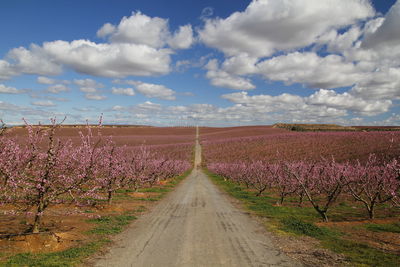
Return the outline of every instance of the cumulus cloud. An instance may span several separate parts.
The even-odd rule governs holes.
[[[40,76],[37,78],[37,82],[40,84],[44,84],[51,85],[56,83],[57,81],[54,79],[53,79],[46,77]]]
[[[249,96],[247,92],[241,92],[223,95],[222,98],[226,99],[234,103],[243,105],[249,108],[251,107],[255,110],[267,112],[296,113],[303,113],[306,118],[307,115],[317,115],[323,117],[336,117],[346,116],[348,112],[352,112],[355,114],[366,116],[371,116],[387,112],[392,105],[392,101],[388,100],[377,101],[373,100],[368,101],[358,97],[353,96],[346,92],[342,94],[337,93],[333,90],[322,89],[307,97],[303,97],[285,93],[277,96],[265,95],[257,95]]]
[[[0,60],[0,79],[4,80],[19,74],[35,74],[48,76],[61,74],[63,65],[79,73],[105,77],[148,76],[164,75],[170,72],[171,55],[174,49],[185,49],[190,47],[194,41],[193,32],[191,25],[180,26],[176,33],[171,33],[169,27],[167,18],[150,17],[139,12],[133,12],[131,16],[122,18],[118,25],[107,23],[97,31],[97,37],[108,38],[108,42],[98,43],[87,40],[74,40],[70,42],[60,40],[45,42],[41,45],[33,44],[28,48],[22,47],[12,49],[8,52],[5,60]]]
[[[167,100],[174,100],[176,99],[175,94],[177,93],[173,90],[164,86],[159,84],[145,83],[140,81],[130,80],[114,80],[113,83],[120,84],[127,84],[135,86],[136,90],[140,93],[150,98],[157,98]]]
[[[168,42],[171,48],[176,49],[186,49],[190,47],[193,43],[194,42],[193,31],[191,25],[186,25],[184,26],[180,26],[179,30],[172,36]]]
[[[137,91],[150,98],[156,98],[168,100],[174,100],[176,99],[175,95],[175,91],[164,86],[163,85],[147,83],[139,82],[136,85],[136,87]]]
[[[366,77],[358,83],[351,89],[350,93],[366,99],[400,99],[400,68],[383,68],[371,73]]]
[[[37,101],[31,102],[32,105],[44,107],[53,107],[57,105],[50,100],[46,100],[48,101]]]
[[[174,49],[186,49],[190,47],[194,41],[193,32],[191,25],[180,26],[178,30],[173,35],[170,31],[167,19],[156,17],[150,17],[140,12],[134,12],[128,17],[123,17],[118,25],[114,25],[109,23],[104,24],[101,29],[97,32],[97,37],[108,37],[112,43],[127,43],[139,45],[145,45],[154,48],[159,49],[166,46],[167,44]]]
[[[118,88],[114,87],[113,86],[112,91],[113,94],[122,95],[134,96],[135,94],[134,90],[131,88]]]
[[[200,19],[204,20],[210,17],[214,14],[214,8],[210,7],[207,7],[203,8],[203,9],[201,13],[200,18]]]
[[[0,93],[7,94],[17,94],[26,93],[27,91],[28,90],[24,90],[16,89],[17,88],[7,86],[3,84],[0,84]]]
[[[98,83],[98,82],[92,79],[75,79],[73,80],[74,84],[75,84],[81,87],[86,87],[101,88],[105,86],[101,83]]]
[[[388,47],[400,46],[400,37],[399,33],[400,23],[400,1],[397,1],[390,9],[388,13],[380,26],[376,30],[369,34],[367,34],[362,44],[362,47],[367,48],[373,48],[384,49]]]
[[[253,0],[244,12],[235,12],[225,19],[218,18],[206,20],[205,26],[199,33],[200,38],[206,45],[217,48],[227,55],[232,56],[244,53],[257,57],[264,57],[269,56],[280,50],[289,50],[304,47],[312,44],[317,41],[319,36],[332,29],[339,29],[363,19],[374,16],[375,12],[369,1],[365,0],[341,0],[331,1],[309,0],[290,0],[286,1],[276,0]]]
[[[326,106],[335,108],[343,110],[349,110],[355,112],[356,114],[370,116],[379,114],[387,112],[392,105],[392,100],[383,100],[379,101],[375,100],[366,100],[352,95],[346,92],[342,94],[338,94],[333,90],[326,90],[322,89],[308,97],[306,101],[308,104],[315,105]]]
[[[4,111],[7,114],[12,114],[15,116],[29,116],[32,118],[34,117],[45,118],[47,119],[53,115],[53,114],[48,112],[48,111],[38,109],[34,109],[29,107],[20,106],[6,102],[2,101],[0,101],[0,111]],[[14,119],[20,121],[20,117],[11,117]]]
[[[0,60],[0,80],[7,80],[9,79],[13,76],[17,75],[17,73],[13,67],[10,63],[4,60]]]
[[[16,73],[34,74],[43,75],[57,75],[62,72],[62,68],[60,63],[55,60],[41,47],[35,44],[32,44],[29,49],[22,47],[11,49],[7,54],[6,58],[12,61],[12,67]]]
[[[47,92],[57,94],[63,92],[69,91],[70,90],[66,85],[62,84],[54,84],[56,85],[52,85],[47,88]]]
[[[116,27],[110,23],[106,23],[98,30],[96,35],[101,38],[104,38],[112,34],[116,31]]]
[[[125,108],[124,107],[119,105],[116,105],[112,107],[113,112],[114,111],[118,111],[125,110]]]
[[[170,57],[171,51],[168,49],[157,49],[144,45],[122,43],[122,44],[115,43],[109,44],[105,43],[99,44],[86,40],[76,40],[71,42],[61,41],[47,42],[43,44],[43,49],[58,62],[68,66],[78,72],[96,76],[113,77],[123,77],[132,75],[137,76],[146,76],[167,74],[170,70]]]
[[[96,93],[98,89],[98,88],[102,88],[105,86],[101,83],[99,83],[92,79],[74,79],[73,83],[78,86],[80,87],[80,91],[87,93]]]
[[[152,47],[158,48],[163,47],[167,38],[169,34],[168,24],[168,20],[162,18],[156,17],[150,17],[140,12],[133,12],[131,16],[122,18],[119,25],[115,26],[108,23],[103,26],[98,32],[98,36],[103,37],[108,35],[112,42],[129,43],[146,45]]]
[[[238,90],[250,90],[256,88],[249,79],[233,75],[223,70],[219,69],[218,62],[216,59],[211,59],[205,67],[208,70],[206,76],[210,81],[213,86],[226,88]]]
[[[288,84],[298,83],[305,84],[314,88],[333,88],[351,86],[365,77],[361,71],[357,69],[353,63],[345,61],[344,57],[337,55],[329,55],[322,58],[313,52],[307,52],[303,53],[295,52],[287,55],[279,56],[261,62],[257,64],[258,72],[268,79],[276,81],[282,81]]]
[[[87,93],[86,95],[85,93],[85,98],[89,100],[94,100],[98,101],[105,100],[107,97],[106,96],[94,93]]]
[[[398,67],[400,58],[400,36],[399,32],[400,24],[400,1],[397,1],[391,8],[387,14],[384,18],[381,23],[379,23],[368,32],[366,33],[365,38],[362,42],[360,46],[360,54],[364,56],[368,55],[372,61],[378,62],[382,65],[386,65],[388,67]]]
[[[145,102],[137,105],[135,106],[143,111],[144,110],[150,111],[161,110],[162,108],[162,106],[160,104],[154,103],[150,101],[147,101]]]

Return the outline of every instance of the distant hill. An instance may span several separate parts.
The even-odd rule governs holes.
[[[400,126],[344,126],[333,124],[294,124],[282,123],[278,123],[273,125],[274,128],[281,128],[293,131],[400,131]]]

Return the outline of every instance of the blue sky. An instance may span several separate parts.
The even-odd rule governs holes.
[[[20,124],[23,117],[34,123],[47,122],[50,117],[67,117],[67,123],[83,123],[87,119],[94,123],[102,112],[106,123],[115,124],[187,125],[237,125],[270,124],[278,122],[335,123],[350,125],[366,125],[371,124],[400,125],[400,1],[390,0],[381,1],[351,0],[322,1],[318,0],[196,1],[104,1],[53,1],[5,0],[0,3],[0,116],[7,124]]]

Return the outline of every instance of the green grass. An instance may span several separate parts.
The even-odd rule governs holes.
[[[100,239],[102,240],[95,241],[82,246],[78,247],[71,248],[64,251],[59,252],[47,253],[21,253],[11,257],[8,261],[4,263],[0,263],[0,266],[9,267],[25,266],[34,267],[73,266],[82,263],[82,259],[89,256],[95,252],[105,244],[111,242],[107,239]]]
[[[105,216],[98,218],[94,219],[90,219],[87,221],[97,224],[97,226],[93,229],[89,231],[87,232],[91,234],[102,235],[109,235],[116,234],[122,232],[123,228],[123,226],[127,225],[136,218],[136,217],[132,215],[124,214],[125,215],[109,216]]]
[[[89,219],[88,221],[97,225],[92,229],[86,233],[93,236],[93,241],[78,247],[74,247],[60,252],[46,253],[24,253],[8,256],[0,251],[0,258],[9,258],[4,261],[0,262],[0,267],[18,267],[22,266],[37,267],[54,267],[75,266],[83,263],[83,260],[97,251],[105,245],[110,243],[109,236],[122,232],[123,228],[137,218],[130,213],[120,215],[106,216],[94,219]],[[161,187],[147,188],[139,190],[142,192],[155,192],[160,193],[158,196],[150,198],[143,198],[143,200],[152,201],[156,201],[160,199],[176,185],[191,173],[189,171],[184,174],[171,180],[168,184]],[[123,195],[127,193],[132,192],[132,190],[124,190],[120,189],[116,195],[115,200],[129,198]],[[146,207],[140,205],[134,212],[142,212],[146,210]],[[84,211],[86,213],[94,213],[94,211],[89,209]]]
[[[78,247],[74,247],[60,252],[46,253],[22,253],[9,256],[0,251],[0,258],[9,258],[4,261],[0,262],[0,267],[15,267],[19,266],[40,267],[52,267],[75,266],[82,263],[84,259],[88,257],[97,251],[106,244],[110,243],[109,237],[123,231],[126,225],[127,225],[137,218],[131,212],[120,215],[105,216],[94,219],[89,219],[88,221],[97,225],[92,229],[86,233],[93,236],[93,241]],[[150,188],[144,188],[139,190],[139,192],[155,192],[160,194],[150,198],[144,198],[141,200],[152,201],[156,201],[160,199],[181,181],[189,175],[191,171],[191,169],[182,175],[171,180],[167,185]],[[132,190],[118,189],[114,197],[114,200],[128,199],[138,199],[129,196],[127,193],[133,192]],[[140,205],[134,212],[142,212],[146,210],[146,207]],[[86,213],[96,213],[92,210],[88,209],[83,212]],[[107,200],[100,200],[100,202],[104,202]]]
[[[143,198],[136,198],[137,200],[146,201],[152,201],[152,202],[160,200],[162,197],[163,196],[156,196],[158,197]]]
[[[337,238],[333,238],[331,239],[326,239],[321,242],[323,246],[337,253],[340,253],[346,256],[347,259],[355,266],[394,267],[400,266],[400,259],[398,255],[387,253],[371,247],[365,244],[359,243],[354,241]]]
[[[170,190],[169,188],[155,187],[151,187],[147,188],[142,188],[137,191],[140,192],[151,192],[162,193],[169,192]]]
[[[396,223],[382,224],[374,224],[372,223],[364,225],[365,228],[370,231],[377,232],[385,232],[400,233],[400,222],[394,222]]]
[[[325,227],[319,227],[312,223],[306,222],[295,217],[286,217],[281,220],[282,225],[281,229],[285,230],[285,231],[300,235],[305,235],[319,239],[324,239],[328,238],[337,237],[341,235],[339,232],[337,232]]]
[[[344,239],[345,235],[331,228],[317,226],[313,223],[320,221],[318,214],[311,207],[283,206],[277,206],[272,204],[277,202],[277,198],[266,193],[258,198],[255,193],[250,191],[243,186],[238,185],[229,181],[225,181],[222,177],[211,173],[205,170],[207,174],[215,184],[235,198],[241,200],[245,207],[259,216],[269,218],[267,226],[271,231],[276,229],[290,234],[310,236],[319,240],[322,246],[335,252],[345,255],[346,260],[350,262],[352,266],[367,266],[396,267],[400,266],[400,259],[399,255],[387,253],[364,244]],[[380,231],[397,232],[400,226],[398,222],[393,224],[381,225],[370,224],[367,228],[372,231]],[[339,204],[339,210],[344,211],[353,216],[360,212],[354,210],[351,205]],[[336,216],[334,211],[328,215]],[[335,217],[336,220],[342,217]]]

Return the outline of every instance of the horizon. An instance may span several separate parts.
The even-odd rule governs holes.
[[[400,126],[400,0],[340,0],[325,2],[314,0],[280,1],[276,0],[230,1],[224,0],[184,2],[173,0],[166,3],[160,0],[140,1],[117,0],[112,3],[106,0],[93,1],[6,0],[0,3],[2,42],[0,46],[0,118],[8,125],[22,125],[25,117],[31,124],[46,123],[53,117],[67,117],[66,124],[73,125],[97,122],[100,114],[104,114],[106,125],[135,125],[144,126],[197,125],[205,127],[257,126],[283,123],[334,124],[346,126]]]

